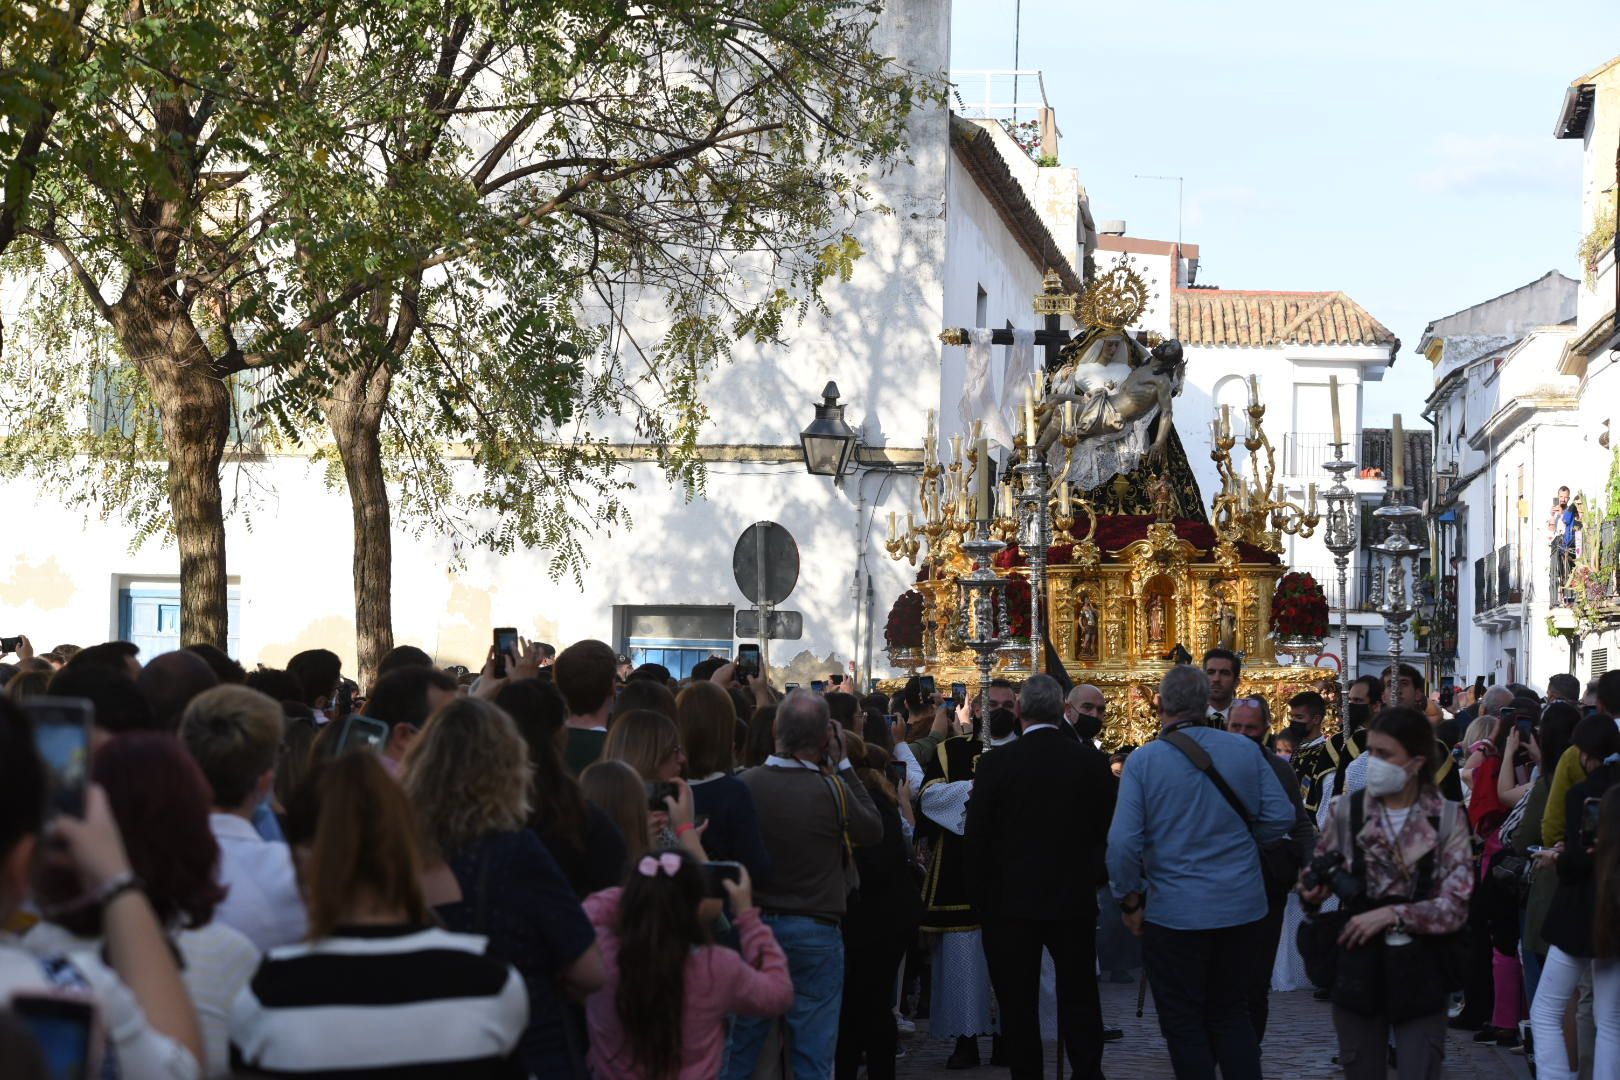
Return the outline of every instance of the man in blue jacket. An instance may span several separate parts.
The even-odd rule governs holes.
[[[1204,726],[1209,694],[1209,678],[1189,664],[1170,669],[1160,686],[1161,736],[1130,755],[1124,768],[1107,845],[1107,863],[1111,885],[1127,927],[1143,938],[1145,967],[1177,1080],[1214,1079],[1217,1065],[1224,1080],[1260,1080],[1259,1041],[1246,1009],[1250,969],[1263,952],[1263,932],[1268,906],[1258,847],[1286,836],[1296,813],[1285,789],[1255,743],[1239,735]],[[1217,772],[1243,809],[1241,816],[1212,777]],[[1207,761],[1211,772],[1202,775],[1196,758]]]

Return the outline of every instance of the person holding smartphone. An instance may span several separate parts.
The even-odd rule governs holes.
[[[644,1078],[707,1078],[717,1075],[725,1052],[728,1015],[766,1019],[784,1014],[795,1001],[786,955],[754,905],[751,881],[745,868],[738,866],[737,880],[724,880],[722,888],[741,942],[737,951],[715,944],[708,929],[720,912],[720,902],[711,898],[703,867],[685,852],[668,850],[643,854],[632,867],[625,886],[596,893],[586,899],[585,910],[596,931],[606,966],[606,984],[586,1000],[591,1075],[599,1080],[640,1080]]]
[[[1564,820],[1567,832],[1562,841],[1537,855],[1538,864],[1556,866],[1558,885],[1541,932],[1549,948],[1529,1015],[1535,1039],[1537,1073],[1539,1080],[1572,1080],[1577,1074],[1568,1061],[1563,1034],[1563,1016],[1586,972],[1591,971],[1597,1033],[1592,1075],[1598,1077],[1620,1076],[1620,965],[1612,951],[1599,963],[1595,937],[1597,926],[1598,844],[1602,821],[1600,812],[1595,830],[1587,806],[1601,806],[1620,778],[1620,731],[1611,718],[1596,716],[1582,719],[1573,733],[1572,746],[1588,776],[1570,788],[1564,799]],[[1606,943],[1613,937],[1612,925],[1603,929]],[[1612,858],[1613,839],[1607,847]]]
[[[39,846],[46,841],[61,845],[80,876],[83,893],[101,908],[107,948],[100,954],[43,960],[22,947],[0,940],[0,1005],[23,1013],[26,1000],[70,994],[91,996],[124,1075],[185,1080],[200,1076],[204,1052],[196,1012],[185,989],[175,957],[130,863],[104,791],[93,783],[84,788],[83,816],[59,815],[47,825],[44,813],[49,778],[35,745],[32,729],[16,705],[0,698],[0,923],[10,920],[29,899],[29,870]]]

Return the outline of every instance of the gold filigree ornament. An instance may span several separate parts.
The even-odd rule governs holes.
[[[1078,316],[1080,322],[1089,328],[1116,331],[1136,323],[1146,310],[1152,298],[1147,282],[1126,256],[1108,271],[1098,274],[1085,288],[1080,297]]]

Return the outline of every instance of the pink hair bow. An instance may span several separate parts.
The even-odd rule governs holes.
[[[656,856],[650,855],[643,856],[637,867],[639,874],[646,877],[655,877],[661,870],[666,876],[673,877],[678,873],[682,863],[682,859],[679,854],[674,852],[665,852]]]

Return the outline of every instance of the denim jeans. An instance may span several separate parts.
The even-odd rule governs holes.
[[[844,965],[844,947],[840,928],[807,917],[767,914],[763,918],[786,955],[794,988],[794,1002],[786,1017],[794,1080],[825,1080],[832,1076],[842,1000]],[[747,1080],[751,1077],[772,1019],[737,1016],[731,1028],[725,1075],[731,1080]]]
[[[1262,940],[1266,919],[1244,925],[1195,931],[1168,929],[1149,921],[1144,924],[1143,959],[1176,1080],[1215,1080],[1218,1065],[1223,1080],[1261,1080],[1259,1042],[1249,1011],[1248,987],[1252,984],[1251,970],[1265,952]]]

